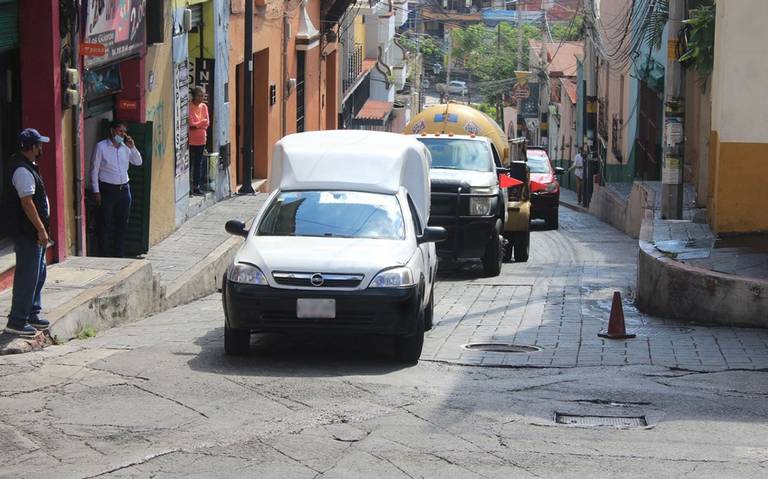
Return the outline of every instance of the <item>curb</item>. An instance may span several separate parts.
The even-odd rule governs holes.
[[[576,205],[569,203],[568,203],[561,200],[559,202],[560,205],[568,208],[572,210],[588,214],[590,214],[588,209],[580,205]]]
[[[80,294],[51,310],[47,316],[52,324],[50,330],[53,337],[60,341],[73,339],[84,328],[89,327],[98,331],[110,328],[120,324],[141,319],[152,313],[153,306],[157,293],[157,282],[153,276],[151,264],[145,260],[137,260],[122,269],[102,284],[86,289]]]
[[[653,213],[646,213],[643,218],[638,260],[636,304],[639,310],[647,314],[708,324],[743,327],[768,328],[768,281],[713,271],[679,262],[657,250],[650,240],[653,236]]]

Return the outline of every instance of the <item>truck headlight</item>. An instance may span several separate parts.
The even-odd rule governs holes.
[[[382,271],[376,275],[370,284],[369,288],[389,288],[413,286],[414,284],[413,274],[409,267],[398,267]]]
[[[469,206],[469,214],[473,216],[487,216],[491,214],[494,197],[489,196],[487,197],[470,197]],[[485,188],[470,188],[470,194],[497,195],[498,193],[498,188],[492,187]]]
[[[260,269],[252,265],[239,263],[232,266],[228,276],[229,280],[235,283],[257,285],[267,285],[268,283],[266,277]]]

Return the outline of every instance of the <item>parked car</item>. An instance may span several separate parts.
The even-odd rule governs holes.
[[[559,167],[553,167],[545,149],[534,147],[527,147],[527,163],[530,171],[531,191],[531,204],[532,210],[531,217],[535,219],[543,219],[549,228],[555,229],[559,228],[559,204],[560,186],[557,176],[564,173],[564,169]]]
[[[415,139],[397,134],[356,130],[340,130],[302,133],[286,136],[275,147],[270,178],[274,190],[249,229],[242,221],[230,220],[226,226],[228,232],[246,238],[223,279],[223,303],[225,315],[225,353],[242,354],[248,351],[252,332],[321,333],[358,332],[394,336],[396,355],[403,361],[416,362],[421,354],[424,331],[431,328],[434,302],[434,284],[437,268],[435,242],[445,239],[446,232],[443,228],[428,227],[430,206],[429,155],[427,148]]]
[[[447,89],[449,94],[457,95],[466,96],[468,91],[465,81],[452,80],[449,84]]]

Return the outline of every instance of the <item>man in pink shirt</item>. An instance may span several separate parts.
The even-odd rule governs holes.
[[[189,106],[189,145],[192,174],[192,194],[203,194],[204,191],[210,191],[208,184],[207,166],[204,161],[203,154],[207,140],[207,129],[210,123],[207,105],[203,102],[205,94],[204,88],[195,85],[192,90],[192,100]]]

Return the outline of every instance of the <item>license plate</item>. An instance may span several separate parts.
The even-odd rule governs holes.
[[[334,319],[336,316],[336,306],[335,299],[297,299],[297,318],[304,319]]]

